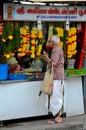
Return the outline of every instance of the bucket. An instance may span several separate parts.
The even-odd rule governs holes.
[[[7,80],[8,78],[8,64],[0,64],[0,80]]]

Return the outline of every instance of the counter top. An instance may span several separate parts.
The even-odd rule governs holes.
[[[6,80],[0,81],[0,84],[6,84],[15,83],[26,82],[30,82],[39,81],[43,81],[41,80],[36,80],[38,79],[30,80],[27,79],[23,80]]]
[[[64,75],[65,79],[69,77],[83,76],[86,76],[86,69],[79,69],[81,70],[75,69],[65,69],[65,71]],[[0,84],[7,84],[14,83],[27,82],[31,82],[38,81],[36,82],[41,81],[43,80],[43,78],[39,79],[41,78],[33,78],[31,79],[17,80],[6,80],[0,81]]]

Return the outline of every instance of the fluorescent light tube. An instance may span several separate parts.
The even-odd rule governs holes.
[[[38,5],[46,5],[46,3],[39,3],[41,2],[37,3],[39,2],[33,2],[35,3],[24,1],[20,1],[21,4],[25,4]]]

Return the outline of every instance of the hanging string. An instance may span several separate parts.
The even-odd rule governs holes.
[[[69,13],[69,7],[67,5],[67,12],[66,23],[66,28],[67,32],[69,29],[69,19],[68,21]]]

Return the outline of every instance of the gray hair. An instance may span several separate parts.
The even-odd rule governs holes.
[[[52,41],[56,44],[57,44],[61,41],[60,40],[59,36],[55,35],[51,36],[51,41]]]

